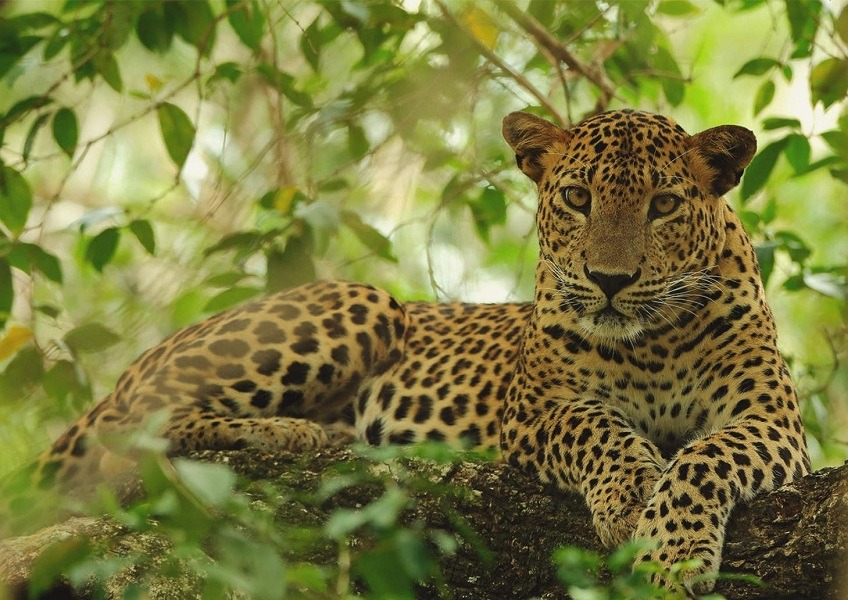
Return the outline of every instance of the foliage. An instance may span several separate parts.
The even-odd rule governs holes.
[[[439,558],[452,555],[461,541],[479,549],[483,561],[486,553],[459,516],[451,513],[451,500],[465,493],[459,488],[437,483],[421,474],[429,469],[443,469],[464,460],[485,458],[478,454],[461,453],[436,443],[411,448],[359,449],[360,456],[330,467],[322,477],[320,486],[306,493],[297,481],[302,477],[296,464],[292,464],[290,479],[265,483],[240,482],[228,465],[179,459],[171,463],[152,451],[142,463],[144,497],[123,509],[109,492],[102,493],[101,506],[123,529],[121,547],[111,548],[112,539],[99,544],[73,537],[56,542],[41,555],[35,565],[29,592],[34,596],[52,587],[59,575],[64,575],[73,587],[94,595],[119,593],[121,598],[143,597],[159,580],[180,577],[173,589],[182,589],[183,581],[206,598],[223,598],[237,592],[258,600],[299,597],[413,598],[416,585],[440,586]],[[426,529],[410,515],[420,496],[437,497],[454,524],[453,530]],[[303,514],[325,515],[313,524],[303,523]],[[320,508],[331,499],[339,507],[328,514]],[[120,578],[121,573],[133,573],[130,586]]]
[[[643,563],[633,568],[634,560],[645,547],[645,542],[627,542],[605,556],[576,547],[563,547],[557,550],[552,557],[560,580],[566,585],[569,595],[576,600],[649,600],[653,599],[684,600],[692,596],[680,587],[673,591],[659,587],[649,582],[649,575],[661,573],[665,580],[677,584],[681,583],[682,574],[701,566],[698,559],[678,563],[667,569],[656,563]],[[718,574],[717,579],[739,579],[758,585],[763,585],[758,578],[742,574]],[[724,596],[717,594],[701,596],[702,600],[722,600]]]
[[[499,119],[510,110],[531,110],[566,126],[593,111],[628,105],[671,114],[691,132],[725,121],[756,129],[762,146],[731,200],[751,232],[799,390],[815,465],[838,463],[847,455],[840,433],[848,421],[845,308],[848,246],[844,187],[848,177],[848,10],[815,0],[637,0],[555,3],[544,0],[460,3],[340,0],[336,2],[232,0],[124,1],[6,2],[0,9],[0,440],[0,476],[23,463],[112,384],[134,356],[177,327],[255,296],[321,277],[340,277],[378,284],[401,297],[498,301],[530,297],[535,255],[531,185],[517,172],[499,135]]]

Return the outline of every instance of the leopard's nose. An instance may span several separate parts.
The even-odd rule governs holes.
[[[636,282],[641,275],[641,269],[637,269],[633,274],[607,273],[599,271],[591,271],[584,263],[584,272],[587,278],[596,284],[610,301],[615,294],[619,292],[626,287]]]

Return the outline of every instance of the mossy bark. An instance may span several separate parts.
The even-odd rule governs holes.
[[[447,496],[416,491],[414,507],[403,515],[406,522],[420,521],[432,528],[454,530],[467,524],[473,531],[473,543],[461,543],[455,554],[442,560],[443,586],[455,599],[560,598],[568,597],[558,581],[550,558],[555,549],[565,544],[600,551],[586,506],[578,495],[558,492],[502,464],[469,462],[436,466],[426,461],[406,461],[403,468],[436,484],[448,484],[463,492]],[[848,464],[839,468],[825,469],[736,508],[728,529],[722,572],[755,574],[765,582],[765,588],[734,580],[719,581],[716,591],[732,599],[848,599]],[[309,458],[287,455],[269,456],[247,451],[201,452],[192,458],[228,464],[248,481],[267,481],[292,499],[279,509],[276,522],[281,529],[293,523],[309,525],[321,524],[336,507],[360,507],[380,497],[381,485],[352,485],[320,503],[296,499],[313,493],[320,485],[327,468],[352,459],[351,450],[331,450]],[[150,562],[143,568],[116,576],[106,587],[114,598],[135,578],[143,577],[168,550],[168,540],[128,532],[108,519],[77,518],[30,536],[0,542],[0,579],[9,583],[12,597],[22,597],[35,558],[41,550],[57,540],[82,536],[114,553],[150,553]],[[184,577],[148,579],[150,598],[198,598],[201,585],[195,574]],[[336,547],[329,543],[315,546],[309,559],[329,564],[338,559]],[[425,599],[440,596],[438,587],[422,587],[418,594]],[[368,546],[368,538],[351,540],[354,549]],[[66,586],[61,592],[72,594]]]

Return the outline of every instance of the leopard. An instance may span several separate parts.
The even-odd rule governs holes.
[[[584,498],[600,541],[609,548],[633,539],[648,540],[636,562],[655,562],[667,567],[692,558],[698,567],[687,571],[679,584],[655,574],[659,585],[683,585],[690,593],[709,591],[720,565],[726,525],[733,506],[808,474],[810,467],[797,393],[778,348],[774,318],[767,303],[754,247],[725,195],[736,186],[757,149],[753,132],[738,125],[719,125],[691,136],[668,116],[628,109],[598,113],[566,129],[528,112],[512,112],[503,119],[502,133],[521,172],[536,185],[539,253],[532,302],[498,303],[400,301],[388,292],[363,283],[318,281],[260,298],[179,330],[141,355],[120,377],[114,389],[58,438],[38,461],[36,472],[45,485],[116,476],[132,458],[122,441],[159,414],[155,430],[174,455],[201,449],[248,448],[306,453],[357,440],[373,445],[435,442],[494,450],[508,464],[562,490],[577,490]]]

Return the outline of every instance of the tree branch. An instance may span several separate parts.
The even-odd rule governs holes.
[[[534,18],[523,11],[514,4],[509,2],[503,2],[496,5],[504,12],[538,43],[556,58],[566,64],[569,68],[585,78],[597,87],[600,92],[600,96],[596,104],[595,111],[600,112],[606,109],[611,98],[615,97],[615,88],[604,69],[598,65],[586,62],[570,52],[567,47],[549,33],[547,29]]]
[[[473,42],[483,57],[496,67],[516,81],[518,85],[533,95],[548,112],[556,123],[563,127],[570,125],[544,95],[526,78],[502,60],[484,44],[464,25],[458,21],[441,0],[434,0],[447,21],[464,34]]]
[[[415,506],[404,515],[407,522],[423,522],[428,529],[457,530],[457,516],[475,532],[475,536],[493,558],[491,562],[481,559],[480,547],[465,543],[441,564],[446,586],[455,598],[566,597],[565,591],[558,582],[550,557],[555,549],[566,544],[599,551],[600,545],[583,500],[576,494],[561,493],[544,486],[532,478],[499,463],[466,463],[434,469],[432,463],[416,460],[404,467],[436,484],[456,486],[468,492],[450,500],[447,508],[444,494],[416,494]],[[848,465],[833,469],[825,469],[736,508],[728,528],[722,572],[755,574],[765,582],[764,588],[743,581],[725,580],[718,582],[717,591],[734,600],[814,598],[820,600],[844,600],[848,587],[844,566],[848,557]],[[225,463],[247,478],[270,482],[288,499],[276,522],[282,533],[295,525],[321,523],[334,509],[362,507],[380,497],[380,486],[360,485],[348,488],[320,504],[298,501],[319,488],[327,468],[352,460],[351,450],[326,451],[309,458],[295,455],[269,456],[248,451],[205,451],[192,456],[203,460]],[[139,552],[167,555],[168,541],[151,541],[150,534],[130,534],[107,518],[97,519],[73,519],[28,537],[0,542],[0,578],[20,591],[26,585],[35,556],[52,541],[77,535],[95,541],[106,541],[112,554]],[[149,597],[153,598],[183,598],[203,583],[180,576]],[[110,596],[119,597],[122,588],[146,574],[137,568],[129,580],[124,575],[107,584]],[[330,545],[325,553],[312,555],[312,559],[332,565],[340,560],[337,547]],[[351,552],[361,551],[369,542],[365,538],[351,540]],[[419,591],[422,598],[438,598],[438,590],[427,586]]]

